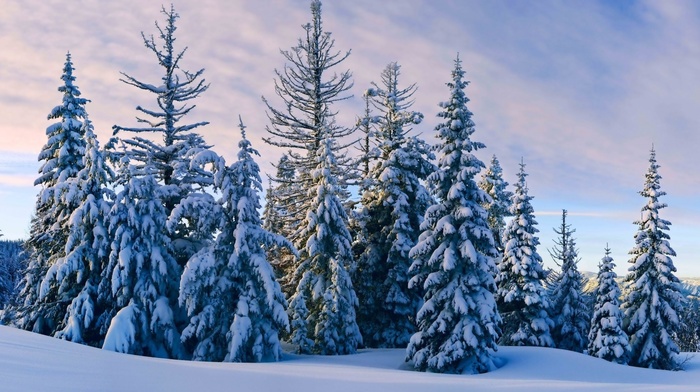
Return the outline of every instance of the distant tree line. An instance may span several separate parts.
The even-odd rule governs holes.
[[[153,100],[136,107],[138,126],[113,125],[113,137],[101,148],[76,81],[71,54],[67,54],[59,88],[64,100],[50,112],[47,141],[39,155],[41,166],[35,185],[40,186],[29,236],[21,258],[16,243],[0,243],[0,300],[8,304],[3,320],[20,328],[114,351],[159,357],[211,361],[259,362],[280,359],[282,340],[291,343],[300,354],[354,354],[359,347],[406,347],[408,361],[421,372],[482,373],[495,369],[494,357],[499,345],[558,347],[633,366],[676,370],[680,365],[678,341],[698,347],[680,289],[667,232],[670,223],[658,215],[664,206],[654,149],[642,194],[645,201],[631,253],[630,272],[620,289],[607,248],[600,264],[595,294],[586,296],[573,230],[564,209],[551,255],[561,270],[547,273],[537,250],[540,242],[522,159],[514,190],[509,192],[499,160],[493,155],[488,166],[477,156],[487,146],[473,139],[475,128],[465,91],[468,86],[460,57],[456,57],[435,122],[411,109],[417,86],[400,84],[400,64],[391,62],[362,94],[366,110],[349,126],[338,123],[336,103],[351,98],[352,74],[341,66],[351,53],[337,50],[332,35],[323,29],[320,0],[311,1],[311,21],[303,26],[303,35],[291,49],[281,51],[285,64],[275,72],[276,101],[263,98],[269,121],[265,142],[285,151],[269,181],[263,210],[263,181],[242,118],[237,158],[227,163],[197,132],[209,123],[187,121],[194,101],[209,88],[203,69],[188,71],[180,65],[186,49],[176,49],[176,23],[179,17],[173,7],[161,9],[166,21],[156,24],[156,35],[141,35],[162,73],[149,82],[122,72],[122,82],[149,93]],[[437,142],[431,146],[412,129],[429,121]]]
[[[19,240],[0,240],[0,309],[3,309],[16,298],[18,285],[21,279],[26,266],[26,255],[23,251],[23,241]]]

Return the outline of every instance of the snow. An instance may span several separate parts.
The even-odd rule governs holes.
[[[449,375],[415,372],[404,361],[405,349],[359,350],[356,355],[334,356],[308,356],[284,354],[281,362],[252,364],[232,363],[211,363],[169,360],[141,357],[101,350],[0,325],[0,377],[3,391],[123,391],[127,390],[180,391],[212,391],[249,390],[260,391],[289,390],[349,392],[354,391],[468,391],[593,391],[604,390],[627,391],[681,391],[700,390],[700,356],[690,357],[685,371],[677,372],[636,368],[615,364],[581,354],[557,349],[534,347],[501,347],[494,357],[499,369],[482,375]]]

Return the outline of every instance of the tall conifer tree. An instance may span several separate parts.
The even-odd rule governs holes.
[[[277,170],[274,180],[270,179],[270,184],[266,196],[266,204],[263,213],[264,228],[269,232],[280,235],[286,238],[294,238],[300,229],[303,222],[295,219],[300,215],[297,210],[301,207],[298,202],[301,195],[298,188],[298,184],[295,180],[297,172],[290,163],[288,154],[283,154],[277,165]],[[279,247],[272,245],[268,250],[268,258],[274,269],[277,277],[287,298],[291,296],[296,288],[296,284],[292,279],[294,270],[297,264],[297,256],[286,247]]]
[[[550,295],[552,305],[550,315],[555,325],[552,334],[556,347],[572,351],[583,352],[587,345],[587,337],[590,326],[591,315],[582,291],[586,281],[577,266],[579,261],[578,254],[573,235],[575,231],[566,221],[567,211],[563,209],[561,226],[553,231],[559,236],[555,241],[555,247],[550,253],[555,261],[561,268],[561,272],[556,275]]]
[[[291,50],[280,51],[288,62],[282,71],[276,71],[275,90],[284,103],[284,109],[276,109],[264,98],[271,124],[267,129],[271,136],[264,140],[273,145],[289,149],[289,163],[296,173],[294,193],[287,198],[295,204],[284,204],[292,222],[302,222],[298,229],[291,234],[290,239],[300,252],[300,257],[293,267],[291,277],[281,277],[285,286],[295,288],[289,302],[292,334],[291,341],[299,346],[299,351],[326,354],[352,354],[362,341],[356,322],[355,309],[358,303],[348,270],[355,263],[350,246],[352,239],[348,230],[348,218],[343,201],[347,199],[346,181],[354,172],[346,155],[347,145],[340,144],[340,139],[354,131],[336,124],[333,103],[348,98],[347,91],[352,87],[350,71],[329,75],[331,71],[346,59],[350,53],[336,52],[331,34],[322,30],[321,1],[313,0],[311,6],[312,21],[303,26],[306,35]]]
[[[116,160],[124,154],[128,155],[129,163],[137,169],[142,169],[149,165],[149,175],[153,176],[158,187],[165,187],[161,193],[166,215],[170,214],[184,197],[211,185],[213,179],[204,172],[190,170],[190,159],[198,152],[209,148],[202,137],[194,131],[209,122],[184,123],[185,118],[196,107],[191,102],[208,89],[208,85],[202,77],[204,68],[192,73],[182,68],[181,63],[187,48],[178,51],[175,47],[176,22],[179,18],[172,5],[169,9],[163,7],[161,11],[167,21],[163,27],[156,21],[157,37],[141,34],[146,48],[154,54],[163,73],[159,81],[151,83],[144,82],[123,72],[121,81],[153,95],[156,102],[156,109],[151,109],[140,105],[136,107],[138,113],[136,121],[144,126],[130,127],[113,125],[114,134],[120,136],[111,140],[108,146]],[[167,235],[172,239],[172,252],[178,263],[183,266],[187,260],[205,241],[192,235],[197,223],[193,221],[188,223],[184,222]]]
[[[497,349],[496,343],[500,332],[498,325],[500,321],[493,294],[496,288],[493,278],[497,253],[487,221],[487,213],[481,204],[489,200],[489,196],[476,185],[475,177],[485,165],[472,154],[485,145],[471,140],[474,128],[464,91],[467,85],[459,58],[456,58],[451,82],[447,84],[451,97],[439,106],[443,109],[438,115],[444,122],[436,126],[439,156],[438,169],[427,177],[438,203],[427,209],[418,244],[411,251],[410,255],[414,260],[409,271],[414,275],[409,284],[413,289],[425,289],[424,303],[417,314],[418,332],[412,336],[407,349],[407,360],[413,361],[414,368],[424,371],[455,373],[482,373],[494,369],[492,353]]]
[[[316,353],[328,355],[352,354],[363,341],[356,320],[356,309],[359,304],[347,267],[354,263],[351,245],[352,239],[347,227],[347,216],[339,198],[340,190],[332,169],[336,164],[333,152],[334,139],[326,132],[324,142],[318,153],[318,166],[310,173],[315,182],[308,193],[313,202],[305,220],[301,238],[307,238],[300,252],[300,262],[294,273],[294,280],[298,283],[289,303],[292,332],[291,341],[297,345],[301,353]]]
[[[493,155],[489,166],[478,184],[480,188],[486,192],[491,197],[491,201],[484,205],[488,214],[488,222],[491,229],[496,247],[502,257],[504,249],[503,233],[506,225],[505,218],[512,216],[510,212],[511,199],[513,194],[506,189],[509,184],[503,178],[502,173],[502,169],[496,155]]]
[[[64,84],[57,89],[63,94],[62,103],[54,108],[48,116],[48,120],[58,120],[47,128],[46,133],[48,139],[38,158],[42,164],[34,186],[41,186],[35,207],[35,215],[32,220],[29,238],[26,242],[29,258],[28,267],[22,281],[17,306],[13,311],[15,315],[15,322],[20,328],[45,334],[52,335],[63,328],[66,309],[72,299],[59,296],[57,283],[44,286],[42,293],[42,283],[50,267],[60,258],[65,256],[65,247],[69,231],[69,222],[71,214],[79,206],[74,199],[62,197],[63,183],[76,177],[84,167],[83,157],[86,152],[83,123],[87,116],[85,106],[88,100],[83,98],[75,83],[74,69],[70,53],[68,53],[61,78]]]
[[[280,51],[287,62],[282,71],[276,70],[275,93],[282,101],[282,109],[278,109],[264,97],[271,125],[266,128],[270,136],[263,139],[269,144],[286,149],[288,153],[288,166],[294,173],[293,186],[287,187],[292,193],[279,201],[289,215],[287,221],[295,225],[304,221],[309,211],[313,208],[315,196],[308,195],[308,190],[317,185],[317,179],[312,178],[311,173],[316,170],[321,159],[318,155],[325,146],[327,134],[335,141],[330,145],[334,158],[330,169],[338,184],[338,197],[344,202],[348,195],[345,190],[346,180],[355,168],[350,167],[351,160],[346,156],[347,146],[339,143],[342,138],[351,134],[354,130],[337,125],[336,112],[333,107],[336,102],[349,98],[348,90],[352,87],[350,71],[332,73],[351,54],[336,51],[331,33],[324,31],[322,23],[321,1],[312,0],[310,5],[312,20],[303,26],[305,34],[292,49]],[[299,250],[304,249],[306,241],[304,224],[291,229],[288,237]],[[296,287],[297,281],[290,281],[289,277],[281,277],[286,292],[288,287]],[[279,184],[291,184],[286,178],[276,179]],[[299,265],[294,265],[289,271],[293,271]]]
[[[41,284],[41,296],[49,296],[53,286],[57,286],[57,294],[62,301],[69,302],[63,322],[63,328],[56,332],[55,336],[66,340],[100,346],[110,320],[105,312],[105,302],[98,300],[98,287],[108,260],[110,240],[107,228],[109,214],[114,195],[106,186],[110,184],[114,175],[111,169],[107,166],[93,130],[92,124],[86,117],[83,123],[83,133],[87,144],[84,159],[84,167],[76,176],[56,185],[57,193],[64,204],[77,206],[68,223],[68,237],[65,246],[65,256],[59,257],[49,269]]]
[[[161,12],[166,18],[163,26],[156,22],[157,37],[141,34],[146,48],[154,54],[162,72],[159,82],[147,83],[125,73],[121,81],[153,95],[157,105],[152,109],[137,105],[137,122],[144,126],[128,127],[116,125],[112,127],[116,136],[108,143],[109,154],[119,167],[118,182],[122,187],[113,208],[110,230],[113,239],[109,266],[102,283],[101,292],[114,294],[112,311],[115,316],[105,341],[105,348],[162,357],[182,358],[189,356],[180,343],[180,331],[184,326],[185,316],[177,301],[178,285],[182,268],[193,254],[212,240],[213,232],[204,232],[198,229],[208,218],[205,211],[190,215],[190,219],[178,221],[178,225],[165,229],[167,220],[183,199],[196,194],[206,199],[206,190],[213,184],[210,173],[191,167],[192,156],[210,148],[195,130],[208,122],[185,123],[186,116],[196,107],[191,102],[207,90],[208,86],[202,77],[204,68],[191,73],[180,65],[187,49],[177,50],[175,44],[176,23],[179,17],[172,5],[168,10],[164,6]],[[139,211],[136,217],[132,211]]]
[[[531,202],[533,197],[528,195],[528,189],[526,181],[525,164],[521,162],[518,178],[512,200],[511,212],[514,218],[507,225],[504,235],[504,252],[502,261],[498,265],[496,281],[498,287],[497,300],[499,311],[503,319],[503,334],[499,343],[504,345],[552,347],[554,345],[551,335],[551,330],[554,325],[548,313],[550,303],[547,292],[543,286],[545,275],[542,265],[542,260],[536,249],[539,243],[534,212]]]
[[[630,364],[634,366],[659,369],[677,369],[681,366],[678,358],[679,350],[677,344],[673,341],[673,337],[680,327],[679,314],[685,301],[681,292],[680,282],[675,275],[676,269],[671,258],[676,255],[669,242],[670,236],[666,233],[671,223],[667,220],[661,218],[659,212],[668,205],[658,200],[667,193],[661,190],[656,153],[653,147],[650,154],[648,169],[643,190],[638,193],[646,199],[646,204],[642,207],[640,219],[634,222],[639,227],[635,237],[635,247],[629,252],[631,255],[629,272],[625,279],[625,290],[622,308],[624,312],[624,327],[628,335],[631,348],[630,357]]]
[[[279,332],[289,330],[288,316],[285,311],[286,301],[266,256],[266,248],[272,247],[293,249],[291,244],[282,237],[264,230],[258,211],[260,204],[258,192],[262,190],[259,168],[253,157],[259,154],[245,137],[245,127],[240,123],[242,139],[239,143],[238,161],[227,167],[221,158],[209,151],[198,154],[193,161],[194,165],[212,164],[214,173],[214,184],[223,196],[213,207],[210,216],[215,220],[213,224],[220,232],[213,244],[200,250],[186,265],[180,284],[180,301],[187,309],[191,321],[183,333],[184,341],[194,346],[194,360],[245,362],[257,362],[265,360],[278,360],[281,353]],[[188,201],[197,203],[201,201],[194,198]],[[172,218],[170,224],[176,223]]]
[[[403,89],[398,88],[399,65],[391,62],[382,73],[382,86],[375,85],[372,96],[374,105],[382,114],[377,116],[375,136],[379,154],[369,174],[362,197],[363,210],[361,214],[364,244],[353,279],[362,305],[358,313],[358,321],[367,347],[405,347],[415,330],[415,315],[421,302],[421,291],[408,289],[408,270],[411,263],[408,252],[417,242],[424,213],[433,200],[421,182],[436,168],[429,160],[433,157],[427,144],[416,137],[407,136],[411,125],[420,123],[424,115],[409,110],[412,103],[411,98],[415,91],[415,84]]]

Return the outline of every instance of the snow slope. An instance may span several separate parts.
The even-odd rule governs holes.
[[[0,391],[297,391],[349,392],[354,391],[488,391],[596,391],[603,390],[626,391],[700,391],[700,357],[691,357],[684,372],[672,372],[634,368],[613,364],[577,353],[545,348],[502,347],[498,353],[501,368],[490,373],[474,376],[429,374],[412,371],[404,362],[404,350],[361,350],[357,355],[325,357],[285,355],[283,362],[259,364],[230,364],[164,360],[113,353],[27,332],[0,325]]]

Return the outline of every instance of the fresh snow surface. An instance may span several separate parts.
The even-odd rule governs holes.
[[[685,366],[686,370],[678,372],[642,369],[618,365],[577,353],[548,348],[528,347],[501,347],[496,355],[500,368],[490,373],[478,375],[448,375],[415,372],[404,363],[405,349],[360,350],[357,354],[344,356],[301,356],[285,354],[281,362],[256,364],[192,362],[146,358],[97,349],[0,325],[0,391],[188,391],[318,391],[331,392],[410,391],[602,391],[700,391],[700,356],[691,357]]]

